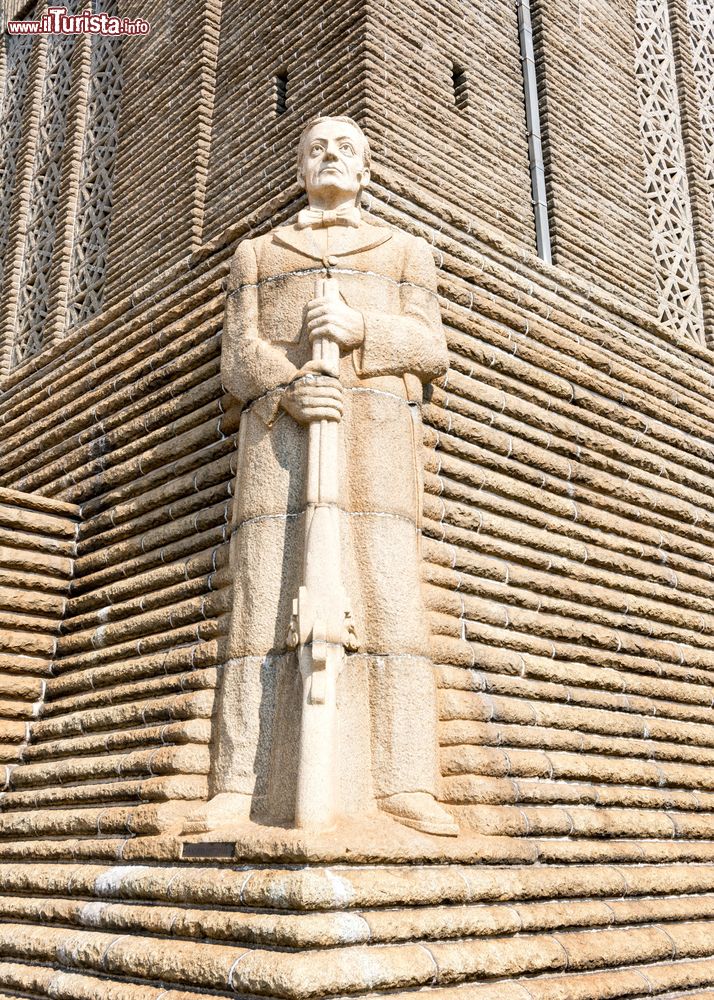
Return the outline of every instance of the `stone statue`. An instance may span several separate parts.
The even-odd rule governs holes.
[[[393,228],[368,222],[360,211],[361,194],[369,182],[370,150],[364,132],[349,117],[317,118],[305,128],[298,146],[298,177],[306,189],[309,203],[295,223],[240,243],[232,260],[226,306],[222,361],[223,385],[242,405],[231,556],[234,584],[228,655],[219,684],[211,782],[204,829],[248,819],[311,826],[313,795],[321,796],[332,818],[366,816],[380,810],[402,823],[431,834],[456,835],[457,825],[435,798],[438,776],[435,682],[420,578],[421,410],[423,384],[447,371],[448,359],[437,299],[434,260],[426,242]],[[332,608],[321,617],[312,605],[316,586]]]

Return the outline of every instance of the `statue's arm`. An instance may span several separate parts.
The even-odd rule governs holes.
[[[364,343],[355,352],[355,366],[360,376],[413,373],[426,382],[445,374],[449,365],[448,353],[436,291],[436,271],[431,250],[424,239],[413,239],[408,242],[400,289],[401,311],[398,315],[367,311],[363,313],[364,323]]]
[[[243,241],[237,248],[231,263],[224,317],[221,370],[224,387],[244,405],[288,384],[296,373],[296,369],[286,356],[259,335],[258,308],[258,269],[255,251],[251,241]]]

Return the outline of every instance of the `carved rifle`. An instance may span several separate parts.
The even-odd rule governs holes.
[[[302,584],[293,603],[291,630],[292,645],[296,647],[303,686],[300,742],[295,817],[296,827],[325,829],[333,825],[337,815],[337,680],[343,667],[345,651],[356,649],[356,638],[342,577],[340,538],[338,422],[323,419],[309,424],[306,487],[306,519]],[[339,376],[339,346],[329,338],[316,338],[313,342],[313,362],[320,362],[323,371]],[[338,279],[329,277],[317,281],[316,297],[339,299]]]

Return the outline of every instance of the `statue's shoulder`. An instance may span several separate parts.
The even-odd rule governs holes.
[[[231,270],[237,279],[250,281],[256,280],[256,275],[264,264],[267,256],[271,253],[273,242],[273,234],[278,230],[269,230],[257,236],[247,236],[238,242],[234,251],[231,261]]]
[[[243,247],[256,253],[272,242],[273,234],[276,230],[272,229],[259,235],[245,238],[237,245],[237,250]]]
[[[252,238],[251,243],[253,249],[256,255],[259,259],[267,253],[269,253],[275,249],[280,249],[280,244],[281,238],[285,238],[286,242],[291,243],[300,237],[300,235],[303,231],[299,229],[295,223],[283,223],[272,228],[259,236]]]
[[[285,235],[289,239],[298,235],[303,232],[295,223],[283,223],[275,227],[265,234],[266,243],[272,244],[277,236],[278,240]]]

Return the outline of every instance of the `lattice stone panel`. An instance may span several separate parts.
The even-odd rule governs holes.
[[[2,289],[5,260],[9,239],[10,215],[15,187],[18,153],[21,139],[23,110],[28,87],[30,54],[32,49],[32,38],[6,35],[3,40],[6,48],[7,70],[0,108],[0,290]]]
[[[46,72],[43,87],[37,146],[31,186],[30,207],[19,294],[16,333],[12,363],[17,364],[36,354],[43,347],[44,327],[49,308],[49,279],[56,229],[57,215],[60,198],[62,154],[66,135],[68,104],[71,82],[71,56],[75,37],[49,36]]]
[[[703,343],[703,315],[677,91],[674,57],[666,0],[636,0],[636,76],[641,107],[640,123],[644,149],[646,189],[659,295],[659,318],[669,328],[684,338]]]
[[[107,243],[111,219],[113,175],[116,156],[118,120],[121,106],[122,87],[121,40],[98,36],[93,41],[86,127],[79,186],[68,294],[67,323],[71,326],[90,318],[101,310],[107,263]]]
[[[713,212],[714,210],[714,3],[710,0],[688,0],[687,6],[691,41],[694,73],[699,101],[701,126],[704,145],[705,171]]]

